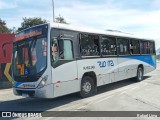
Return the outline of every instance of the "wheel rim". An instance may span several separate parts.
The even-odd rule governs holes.
[[[90,92],[92,87],[90,86],[92,86],[90,82],[85,82],[82,87],[83,90],[86,94]]]
[[[143,73],[141,69],[139,69],[138,75],[138,79],[141,80],[142,80]]]

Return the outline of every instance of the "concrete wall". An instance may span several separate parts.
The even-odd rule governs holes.
[[[13,40],[15,35],[13,34],[0,34],[0,89],[9,88],[11,87],[11,83],[12,79],[11,76],[11,62],[12,52]]]

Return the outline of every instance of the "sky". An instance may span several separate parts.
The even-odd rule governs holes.
[[[64,17],[68,23],[79,26],[96,28],[98,29],[105,30],[109,29],[122,31],[124,32],[131,33],[137,36],[154,39],[156,40],[156,47],[159,48],[160,46],[160,0],[54,0],[55,10],[55,17],[60,15]],[[47,20],[48,22],[52,22],[53,20],[52,4],[52,0],[0,0],[0,18],[6,21],[8,27],[11,28],[16,27],[16,28],[21,26],[22,18],[25,17],[40,17]]]

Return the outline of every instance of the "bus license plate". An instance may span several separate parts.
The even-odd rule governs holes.
[[[29,97],[29,95],[27,94],[22,94],[23,97]]]

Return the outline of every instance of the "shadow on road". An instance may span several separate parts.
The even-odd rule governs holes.
[[[25,98],[12,100],[8,101],[0,102],[0,111],[44,111],[58,107],[69,103],[73,101],[75,101],[80,99],[82,98],[78,97],[76,93],[74,94],[72,94],[57,98],[51,99],[43,99]],[[98,94],[99,94],[116,89],[124,87],[131,84],[132,84],[136,83],[134,82],[129,79],[121,81],[114,83],[113,83],[99,87],[98,90]],[[151,76],[145,76],[144,80],[145,79],[149,78]]]

